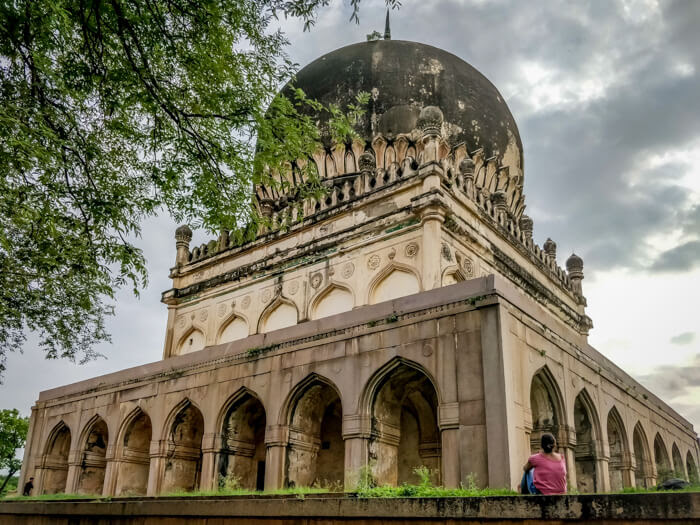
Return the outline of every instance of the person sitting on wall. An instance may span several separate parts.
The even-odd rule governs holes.
[[[556,447],[556,439],[551,433],[544,433],[541,437],[541,445],[542,451],[529,457],[524,467],[525,472],[521,482],[521,494],[565,494],[567,489],[566,478],[567,474],[565,456],[553,451]]]

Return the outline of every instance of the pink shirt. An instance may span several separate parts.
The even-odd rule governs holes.
[[[531,456],[528,460],[530,464],[535,468],[533,480],[536,488],[543,494],[547,495],[552,494],[562,494],[566,493],[566,465],[564,456],[561,454],[561,461],[556,461],[545,456],[541,452]]]

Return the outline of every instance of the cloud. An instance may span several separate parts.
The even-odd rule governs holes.
[[[670,343],[677,345],[687,345],[693,342],[696,336],[695,332],[685,332],[670,338]]]
[[[661,271],[665,272],[672,271],[688,271],[700,266],[700,241],[690,241],[663,252],[653,264],[651,269],[655,271]]]

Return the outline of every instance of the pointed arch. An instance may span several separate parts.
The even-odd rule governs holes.
[[[626,486],[626,482],[623,470],[625,466],[626,457],[628,456],[628,440],[623,421],[617,409],[614,405],[609,411],[606,423],[608,449],[609,451],[609,460],[608,464],[610,484],[612,490],[617,491],[621,490]]]
[[[312,373],[299,383],[290,393],[284,405],[284,410],[281,414],[289,429],[289,442],[287,451],[286,480],[290,486],[308,486],[312,485],[331,486],[342,486],[344,481],[345,450],[342,432],[342,402],[339,390],[333,382],[322,376]]]
[[[421,292],[422,290],[421,279],[416,269],[410,266],[394,262],[392,262],[375,275],[368,286],[367,299],[367,304],[374,304]]]
[[[585,386],[575,398],[574,407],[574,420],[576,436],[575,460],[577,485],[580,492],[596,492],[598,488],[598,474],[596,463],[598,452],[597,446],[600,439],[600,425],[597,411],[590,395]]]
[[[314,320],[349,311],[355,306],[355,297],[353,291],[349,286],[333,281],[331,281],[326,287],[319,291],[311,301],[309,307],[309,319]]]
[[[117,436],[117,445],[116,456],[118,461],[117,476],[115,491],[116,496],[146,495],[150,468],[150,445],[152,438],[152,425],[150,417],[142,408],[136,407],[125,417]]]
[[[552,433],[560,443],[565,441],[562,432],[566,419],[564,411],[564,402],[558,382],[546,364],[533,374],[530,384],[530,409],[532,418],[531,449],[533,453],[539,449],[541,435],[546,432]]]
[[[675,441],[672,445],[672,452],[673,472],[675,477],[682,479],[686,479],[686,476],[684,464],[680,451]]]
[[[433,481],[439,485],[441,478],[441,433],[438,420],[438,408],[440,404],[440,394],[435,381],[425,368],[414,362],[399,358],[394,358],[377,371],[368,381],[361,396],[362,411],[371,417],[372,435],[369,445],[370,454],[385,459],[373,465],[373,474],[378,483],[396,485],[406,482],[416,482],[414,469],[423,466],[428,467],[433,474]]]
[[[106,421],[97,413],[88,422],[84,428],[79,442],[81,449],[81,461],[77,484],[77,492],[83,494],[102,494],[106,467],[106,454],[109,441],[109,432]]]
[[[177,490],[191,491],[196,490],[200,483],[202,452],[201,448],[204,429],[204,419],[201,411],[189,398],[185,397],[171,411],[167,419],[163,434],[166,448],[165,453],[167,458],[161,487],[161,491],[166,493]]]
[[[689,450],[686,455],[686,468],[688,475],[688,481],[692,484],[697,484],[700,480],[700,473],[699,473],[694,459],[691,451]]]
[[[251,490],[264,490],[264,483],[266,454],[265,431],[267,422],[265,409],[259,397],[251,390],[245,387],[240,387],[225,403],[217,419],[217,433],[220,441],[217,470],[222,481],[226,483],[230,480],[235,480],[240,487]]]
[[[67,424],[61,419],[52,429],[47,438],[41,462],[41,468],[43,472],[42,488],[41,493],[48,494],[62,493],[66,491],[66,485],[68,469],[68,459],[71,447],[71,431]]]
[[[250,325],[246,316],[237,312],[232,312],[221,324],[217,334],[217,344],[222,344],[245,338],[250,335]]]
[[[652,478],[652,465],[648,439],[641,422],[637,422],[633,431],[633,448],[635,459],[635,478],[637,487],[644,488],[649,488],[653,485]]]
[[[673,473],[672,465],[671,465],[666,445],[661,435],[657,432],[654,439],[654,458],[656,469],[658,482],[662,482],[672,477]]]
[[[459,266],[453,265],[448,267],[443,271],[441,280],[442,286],[446,286],[467,280],[466,276]]]
[[[271,302],[263,311],[260,316],[258,324],[258,333],[264,333],[298,324],[299,316],[298,309],[295,303],[289,299],[280,295]]]
[[[183,355],[201,350],[206,346],[206,341],[204,332],[199,327],[192,326],[180,339],[176,347],[175,355]]]

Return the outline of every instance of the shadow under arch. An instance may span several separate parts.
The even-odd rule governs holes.
[[[299,321],[299,310],[295,302],[282,295],[278,295],[261,313],[257,325],[257,333],[266,333],[271,331],[296,325]]]
[[[147,491],[150,468],[150,444],[152,439],[153,429],[150,416],[140,407],[135,407],[124,419],[117,434],[116,446],[117,475],[115,487],[115,496],[145,495]]]
[[[265,433],[267,420],[264,406],[259,396],[247,387],[241,387],[229,397],[217,417],[216,423],[218,446],[217,470],[219,477],[219,483],[225,486],[234,486],[251,490],[264,490],[266,452]]]
[[[675,441],[672,445],[672,451],[673,473],[676,478],[682,479],[686,479],[686,475],[682,457],[679,449]]]
[[[204,419],[201,410],[186,396],[171,409],[164,426],[162,435],[165,447],[164,453],[166,457],[163,479],[161,485],[161,492],[168,492],[180,490],[187,491],[192,491],[198,488],[201,476],[202,456],[201,448],[204,429]]]
[[[96,413],[84,426],[78,442],[80,446],[80,468],[76,488],[77,493],[84,494],[93,494],[102,495],[107,464],[106,455],[109,440],[109,430],[104,418]]]
[[[692,484],[697,484],[700,480],[700,473],[699,473],[694,459],[691,451],[689,450],[686,455],[686,468],[688,475],[688,481]]]
[[[396,262],[392,262],[387,265],[374,276],[367,287],[367,304],[374,304],[392,300],[423,291],[422,282],[421,278],[417,270],[411,266]],[[380,292],[380,288],[387,280],[391,275],[396,273],[397,277],[400,273],[407,274],[411,277],[405,282],[391,286],[392,291],[387,295]],[[395,289],[399,293],[394,293]]]
[[[629,454],[629,443],[626,430],[622,419],[617,408],[614,406],[609,410],[606,422],[607,438],[609,453],[609,460],[608,465],[610,484],[611,489],[615,491],[621,490],[625,487],[630,486],[630,480],[625,476],[626,460]]]
[[[673,470],[668,453],[668,450],[664,441],[660,434],[657,432],[654,439],[654,458],[657,475],[657,482],[662,482],[673,476]]]
[[[71,439],[72,435],[69,427],[62,419],[53,428],[47,437],[40,465],[42,472],[42,481],[41,494],[51,494],[62,493],[66,491],[66,487],[68,468],[68,461],[71,445]]]
[[[648,438],[641,422],[637,422],[633,431],[633,449],[635,460],[635,482],[637,487],[644,488],[650,488],[653,484],[652,476],[653,472]]]
[[[308,319],[313,320],[322,318],[352,310],[356,303],[355,295],[352,289],[345,284],[337,282],[332,280],[331,282],[317,293],[310,301],[308,311]],[[333,296],[336,291],[340,292],[335,301]],[[328,303],[325,308],[320,308],[324,303]]]
[[[574,402],[574,420],[576,436],[576,445],[574,450],[577,486],[578,490],[583,493],[589,493],[598,491],[598,478],[600,474],[597,470],[598,448],[601,434],[599,417],[594,403],[585,386],[577,395]]]
[[[369,452],[375,481],[380,484],[398,485],[405,482],[414,483],[420,481],[414,471],[419,467],[428,467],[434,483],[439,484],[441,480],[441,433],[438,420],[438,408],[440,404],[440,392],[433,377],[423,366],[412,361],[398,357],[391,360],[373,374],[365,386],[360,403],[361,412],[371,417],[371,432],[369,444]]]
[[[341,490],[344,482],[345,450],[342,432],[342,401],[339,390],[335,384],[327,378],[313,372],[297,384],[287,398],[279,415],[280,421],[287,425],[289,429],[286,463],[286,483],[290,486],[305,486],[318,485]]]
[[[544,365],[533,374],[530,384],[530,407],[532,418],[532,430],[530,438],[531,450],[534,454],[539,450],[541,435],[546,432],[553,434],[556,438],[558,443],[562,444],[566,442],[565,429],[565,406],[558,382],[547,365]]]

